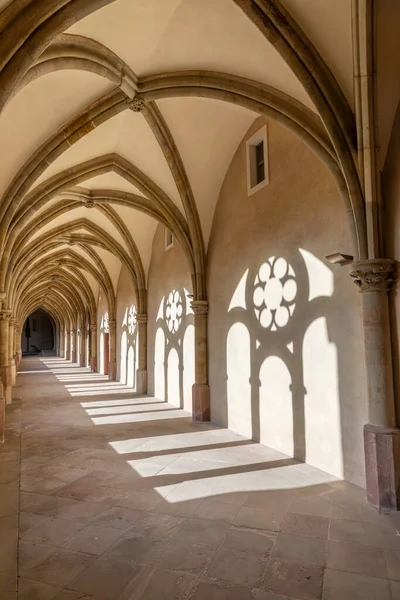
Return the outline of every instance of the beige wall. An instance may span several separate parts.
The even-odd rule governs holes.
[[[155,233],[148,279],[148,381],[149,393],[162,400],[166,400],[177,406],[183,407],[187,410],[191,410],[191,387],[194,382],[194,341],[193,316],[190,307],[190,299],[186,295],[192,293],[191,279],[187,259],[176,240],[172,248],[165,250],[165,228],[160,225]]]
[[[209,332],[209,352],[212,420],[288,454],[294,454],[321,469],[364,486],[363,427],[366,415],[359,295],[349,276],[349,268],[332,267],[324,257],[336,251],[354,254],[344,203],[340,197],[330,174],[313,153],[294,135],[273,122],[268,123],[270,184],[254,195],[247,197],[245,141],[265,123],[260,117],[251,127],[237,150],[224,181],[215,213],[208,254]],[[282,294],[278,275],[282,277],[283,288],[287,301],[276,316],[277,324],[268,326],[269,312],[262,313],[265,297],[269,306],[278,307]],[[271,265],[275,276],[268,280]],[[260,310],[256,315],[254,299]]]
[[[395,117],[382,178],[383,182],[383,189],[384,205],[386,209],[384,228],[385,249],[386,256],[399,261],[400,257],[400,170],[400,104]],[[399,425],[400,405],[400,399],[399,395],[400,389],[399,346],[400,334],[400,300],[398,286],[390,294],[392,332],[393,361],[394,373],[395,397],[397,404],[397,421]]]
[[[135,316],[137,311],[135,294],[131,276],[126,266],[122,265],[121,271],[118,282],[116,300],[116,340],[117,380],[133,388],[136,388],[136,374],[138,357],[137,354],[137,326]]]

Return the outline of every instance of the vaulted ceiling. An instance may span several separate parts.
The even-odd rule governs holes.
[[[110,313],[122,264],[128,268],[136,289],[140,311],[146,312],[145,294],[154,233],[159,222],[170,229],[181,244],[194,277],[195,297],[205,296],[204,263],[216,203],[225,174],[238,145],[253,121],[261,114],[274,118],[297,133],[321,156],[333,174],[354,208],[358,192],[349,191],[352,167],[343,166],[339,150],[352,155],[352,112],[355,107],[351,2],[347,0],[255,0],[89,0],[57,0],[52,14],[45,14],[36,2],[0,0],[0,26],[12,26],[21,4],[26,8],[26,18],[47,24],[30,31],[32,40],[27,65],[18,77],[5,71],[12,84],[4,86],[6,97],[0,119],[0,151],[3,165],[0,171],[2,264],[0,268],[0,288],[6,290],[8,308],[18,305],[18,317],[24,317],[33,309],[47,304],[50,311],[69,310],[78,303],[94,312],[100,288],[106,290]]]

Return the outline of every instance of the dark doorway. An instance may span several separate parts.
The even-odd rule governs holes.
[[[22,354],[38,354],[42,351],[49,351],[54,350],[54,329],[52,321],[46,312],[42,310],[36,310],[26,319],[22,333]]]

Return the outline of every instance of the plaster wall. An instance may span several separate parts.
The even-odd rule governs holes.
[[[149,394],[191,411],[191,389],[194,382],[194,335],[193,316],[188,295],[192,293],[191,279],[187,260],[180,246],[175,239],[173,248],[165,249],[165,228],[159,224],[154,237],[148,284],[148,390]]]
[[[136,299],[131,276],[127,269],[123,264],[118,282],[116,301],[116,333],[117,345],[116,349],[117,371],[117,380],[134,388],[136,387],[136,371],[138,367],[137,344],[136,303]]]
[[[29,316],[30,335],[29,342],[30,350],[32,350],[34,345],[40,350],[46,349],[49,350],[53,349],[54,340],[53,335],[53,328],[50,319],[43,311],[37,310]],[[27,351],[27,340],[25,335],[26,321],[25,321],[22,333],[22,350],[23,352]],[[36,330],[34,331],[33,321],[36,321]]]
[[[276,124],[259,118],[250,128],[239,146],[225,177],[215,213],[207,258],[208,269],[209,319],[209,354],[212,420],[287,454],[292,455],[336,476],[364,486],[363,426],[366,422],[362,337],[359,293],[349,276],[349,267],[332,267],[324,257],[334,252],[355,253],[344,203],[329,172],[314,154],[292,133]],[[246,140],[266,123],[268,132],[269,184],[248,198],[246,171]]]
[[[399,204],[400,190],[400,174],[399,170],[400,158],[400,104],[399,104],[394,121],[382,176],[384,205],[385,211],[384,229],[385,255],[390,258],[400,261],[400,208]],[[397,422],[398,426],[400,422],[400,399],[399,395],[400,389],[400,355],[399,351],[400,329],[400,301],[398,284],[389,295],[390,301],[392,332],[392,343],[395,395],[397,418]]]

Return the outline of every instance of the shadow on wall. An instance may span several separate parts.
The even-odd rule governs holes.
[[[289,261],[284,256],[272,256],[264,263],[247,269],[241,278],[226,309],[228,314],[226,334],[225,357],[221,357],[221,367],[226,363],[226,395],[223,401],[221,419],[235,432],[263,443],[342,478],[343,474],[342,422],[338,372],[346,366],[339,363],[337,330],[329,325],[328,308],[334,293],[334,276],[329,267],[307,250],[299,248]]]
[[[138,367],[137,344],[137,314],[135,304],[130,305],[132,306],[126,307],[123,318],[121,328],[120,369],[120,376],[119,381],[123,384],[125,384],[134,389],[136,388],[136,372]]]
[[[154,358],[154,393],[155,397],[191,412],[192,408],[192,386],[194,382],[194,335],[193,312],[190,306],[189,292],[184,288],[180,290],[173,290],[161,299],[156,319],[155,349]]]

